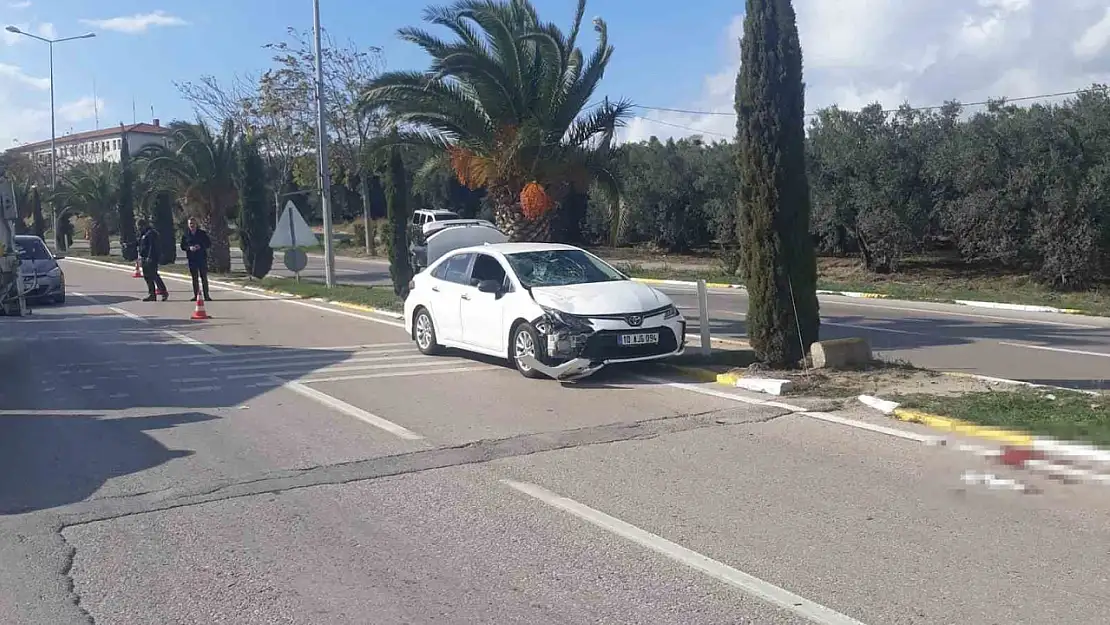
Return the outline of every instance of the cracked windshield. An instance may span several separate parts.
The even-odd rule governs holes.
[[[343,0],[131,1],[3,0],[0,20],[0,625],[1107,625],[1110,603],[1103,558],[1110,538],[1110,0],[867,1],[863,0],[425,0],[392,3]]]

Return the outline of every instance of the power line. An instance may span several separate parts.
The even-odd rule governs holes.
[[[959,104],[963,107],[982,106],[987,105],[999,99],[1004,99],[1006,103],[1054,98],[1075,95],[1097,91],[1106,91],[1106,88],[1088,88],[1063,92],[1051,93],[1010,98],[1002,98]],[[656,111],[695,115],[722,116],[737,116],[734,112],[709,111],[640,105],[631,105],[635,108]],[[943,108],[944,105],[936,105],[921,107],[910,107],[911,111],[928,111]],[[901,109],[883,109],[883,113],[896,113]],[[808,117],[818,116],[817,111],[804,115]],[[657,120],[652,120],[648,118],[642,118],[652,122],[664,123]]]
[[[662,125],[684,130],[699,134],[713,135],[727,139],[731,139],[731,136],[712,131],[704,130],[660,120],[643,116],[633,116],[637,119],[640,119],[649,122]]]

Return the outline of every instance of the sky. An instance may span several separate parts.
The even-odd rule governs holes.
[[[795,0],[804,58],[807,111],[835,104],[853,110],[877,101],[889,110],[905,102],[930,107],[951,99],[974,102],[996,97],[1023,97],[1064,92],[1110,82],[1110,0]],[[190,119],[195,116],[174,85],[210,74],[222,80],[267,69],[271,60],[264,44],[284,39],[286,27],[312,28],[312,0],[0,0],[0,22],[50,39],[95,32],[96,37],[54,45],[57,135],[138,121]],[[603,16],[616,50],[597,97],[627,98],[642,107],[621,134],[623,141],[700,134],[708,139],[729,139],[734,135],[733,96],[745,2],[741,0],[589,0],[586,17]],[[47,44],[0,30],[0,149],[49,138],[49,72]],[[396,39],[397,28],[421,24],[424,0],[321,0],[321,22],[335,40],[382,47],[389,69],[423,69],[427,59],[419,49]],[[533,0],[543,18],[567,26],[572,16],[575,0]],[[579,40],[587,52],[595,45],[592,30]]]

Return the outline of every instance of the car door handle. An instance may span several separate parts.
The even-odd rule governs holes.
[[[469,295],[464,293],[464,294],[461,295],[461,299],[470,301],[470,297]]]
[[[434,292],[439,292],[440,290],[438,287],[434,286],[430,289]]]

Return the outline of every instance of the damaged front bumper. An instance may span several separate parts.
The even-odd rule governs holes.
[[[523,363],[554,379],[561,381],[579,380],[595,373],[609,364],[638,362],[662,359],[681,354],[685,348],[685,320],[680,318],[668,324],[645,328],[607,327],[596,328],[589,321],[549,310],[545,315],[533,322],[543,346],[541,358],[531,357],[522,358]],[[661,351],[654,353],[630,352],[611,353],[612,345],[607,348],[599,347],[609,341],[615,341],[614,334],[647,332],[658,331],[660,338],[666,333],[667,341],[660,341]]]

